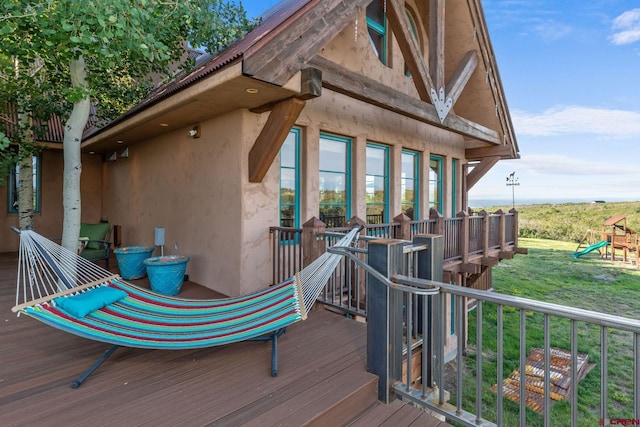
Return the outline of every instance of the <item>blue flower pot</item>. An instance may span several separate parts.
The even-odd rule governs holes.
[[[175,295],[179,293],[183,284],[184,276],[186,270],[187,262],[191,259],[187,256],[172,255],[149,258],[144,260],[149,278],[151,289],[155,292],[165,295]]]
[[[144,278],[146,275],[146,268],[143,261],[150,257],[155,248],[154,247],[138,246],[128,246],[130,247],[118,248],[114,250],[117,259],[121,277],[127,280]]]

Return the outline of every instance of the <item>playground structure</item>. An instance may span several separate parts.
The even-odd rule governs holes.
[[[588,230],[578,245],[573,256],[576,259],[581,256],[591,252],[597,250],[602,258],[616,261],[616,251],[622,251],[622,262],[635,262],[636,268],[639,267],[638,259],[640,258],[640,246],[637,232],[627,227],[626,219],[626,215],[616,215],[606,219],[603,223],[603,230]],[[604,255],[601,253],[604,247]],[[633,261],[629,258],[633,255]],[[612,248],[609,255],[609,248]]]

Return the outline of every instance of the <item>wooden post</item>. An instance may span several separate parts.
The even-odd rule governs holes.
[[[500,215],[499,222],[500,249],[502,251],[506,251],[506,218],[505,213],[501,210],[499,210],[494,213]]]
[[[490,217],[488,213],[484,210],[479,212],[479,216],[483,216],[483,256],[488,257],[489,255],[489,244],[491,231],[490,228]]]
[[[368,274],[369,288],[366,297],[368,310],[367,325],[367,361],[368,371],[379,376],[378,391],[378,399],[387,404],[395,398],[391,395],[391,388],[394,382],[401,379],[402,371],[402,317],[403,312],[402,295],[399,291],[388,288],[383,282]],[[390,277],[402,271],[403,249],[404,243],[396,240],[373,240],[368,243],[368,261],[371,266],[386,277]]]
[[[397,235],[393,237],[397,239],[406,240],[411,240],[411,223],[410,225],[411,218],[402,213],[393,218],[393,221],[399,223],[399,227],[397,229]]]
[[[461,261],[464,264],[468,263],[469,257],[469,241],[470,237],[469,228],[469,214],[465,211],[460,211],[456,216],[462,218],[462,224],[459,237]]]
[[[442,215],[434,209],[432,208],[431,207],[429,215],[429,219],[435,220],[434,230],[433,232],[434,234],[443,235],[445,234],[444,225],[444,219]]]
[[[519,227],[518,214],[517,209],[513,208],[508,212],[514,215],[513,216],[512,227],[513,227],[512,231],[514,243],[514,249],[519,247],[518,246],[518,241]]]
[[[319,233],[326,232],[326,224],[314,216],[309,220],[303,224],[302,240],[303,260],[303,266],[306,267],[314,261],[326,251],[326,245],[324,240],[318,237]]]

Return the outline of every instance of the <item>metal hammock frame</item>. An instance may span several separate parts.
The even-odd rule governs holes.
[[[188,299],[161,295],[127,282],[110,272],[30,230],[17,231],[20,235],[20,244],[16,301],[12,311],[25,314],[53,327],[86,338],[113,344],[99,360],[71,385],[75,389],[120,346],[157,349],[185,349],[209,347],[243,341],[255,340],[272,342],[271,375],[277,376],[277,338],[285,332],[287,326],[305,319],[308,313],[341,260],[341,255],[327,252],[286,281],[255,293],[239,297],[216,299]],[[58,306],[57,299],[73,297],[105,286],[125,292],[127,296],[79,318]],[[359,230],[355,227],[333,246],[342,247],[351,245],[357,238]]]

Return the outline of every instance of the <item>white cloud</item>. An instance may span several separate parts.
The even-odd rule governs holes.
[[[561,39],[573,32],[573,28],[570,26],[561,24],[555,21],[546,21],[536,25],[534,29],[537,35],[544,40],[548,42],[553,42]]]
[[[613,21],[612,28],[615,32],[608,38],[614,45],[624,45],[633,43],[640,40],[640,8],[636,8],[625,12],[620,15]]]
[[[606,136],[614,138],[629,137],[638,137],[640,133],[640,113],[631,111],[574,106],[550,108],[541,114],[530,113],[518,110],[512,110],[511,114],[517,135],[547,136],[567,134],[589,134]]]
[[[549,175],[565,175],[596,176],[609,177],[614,175],[619,176],[631,175],[636,178],[638,171],[638,167],[633,165],[617,164],[611,161],[590,160],[558,154],[533,154],[531,155],[523,155],[517,164],[518,168],[522,168],[534,174]]]

